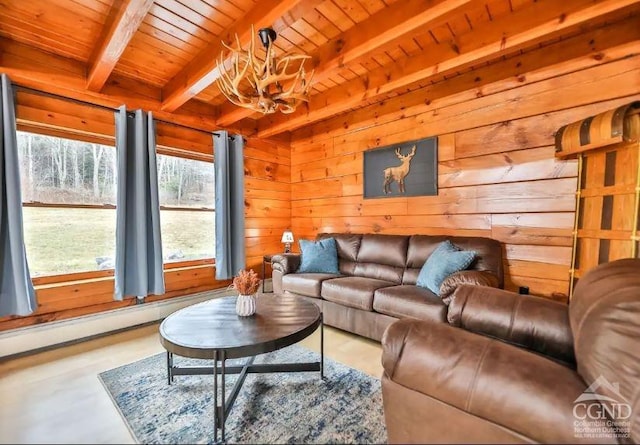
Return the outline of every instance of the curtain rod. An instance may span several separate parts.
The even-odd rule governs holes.
[[[120,112],[119,108],[103,105],[64,96],[37,89],[16,84],[14,84],[16,90],[21,90],[34,93],[40,95],[68,101],[83,105],[86,105],[116,112]],[[154,116],[154,120],[160,122],[170,125],[178,126],[218,137],[220,137],[220,134],[214,131],[207,131],[181,124],[160,119]],[[128,111],[127,114],[133,117],[133,112]],[[228,135],[233,140],[234,136]]]

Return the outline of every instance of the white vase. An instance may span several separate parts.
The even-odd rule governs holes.
[[[237,298],[236,307],[236,311],[239,316],[250,316],[254,314],[256,310],[256,304],[255,295],[246,295],[240,294]]]

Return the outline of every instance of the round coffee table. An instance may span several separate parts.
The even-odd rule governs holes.
[[[164,319],[159,328],[160,342],[167,351],[168,384],[172,383],[176,375],[197,375],[212,374],[214,378],[214,442],[217,442],[218,430],[221,429],[221,441],[225,441],[225,422],[241,387],[248,373],[297,372],[319,371],[323,379],[324,357],[323,319],[320,309],[313,303],[298,297],[270,295],[261,295],[256,298],[256,313],[249,317],[239,317],[235,310],[236,296],[213,299],[178,310]],[[256,355],[277,350],[298,342],[312,334],[320,327],[320,362],[275,364],[253,364]],[[173,354],[185,357],[214,360],[212,367],[174,365]],[[226,374],[240,374],[227,397],[225,389],[225,378]],[[226,359],[250,357],[244,364],[237,366],[226,366]],[[218,405],[218,375],[221,383],[221,403]]]

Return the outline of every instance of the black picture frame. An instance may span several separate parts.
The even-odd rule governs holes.
[[[437,182],[438,176],[438,137],[430,137],[417,140],[404,142],[366,151],[363,157],[363,195],[364,199],[377,198],[420,196],[436,196],[438,192]],[[409,166],[408,171],[403,179],[404,185],[404,193],[400,188],[398,180],[402,175],[404,162],[408,159]],[[412,150],[415,145],[415,153],[411,156]]]

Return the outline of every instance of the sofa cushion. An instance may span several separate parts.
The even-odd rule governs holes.
[[[323,281],[321,293],[323,299],[350,307],[371,311],[373,307],[373,295],[376,290],[384,287],[393,286],[393,283],[387,281],[361,277],[342,277]]]
[[[297,271],[300,273],[330,273],[339,274],[336,242],[334,238],[327,238],[317,241],[312,241],[301,239],[299,243],[301,251],[301,263]]]
[[[360,263],[372,263],[397,267],[404,268],[406,264],[409,237],[400,235],[388,235],[364,234],[362,238],[357,260]]]
[[[333,274],[317,273],[293,273],[291,274],[287,274],[282,277],[282,287],[283,291],[288,291],[297,294],[320,299],[322,282],[328,279],[336,278],[340,275]]]
[[[406,253],[409,238],[406,236],[390,235],[367,234],[362,236],[361,243],[356,264],[352,275],[380,280],[389,281],[397,285],[401,283],[406,261]]]
[[[404,269],[395,267],[371,263],[357,263],[353,275],[356,276],[391,282],[394,285],[401,284]]]
[[[376,290],[374,295],[373,306],[373,310],[379,313],[399,318],[412,318],[446,322],[447,306],[443,303],[441,299],[429,290],[413,285],[400,285]]]

